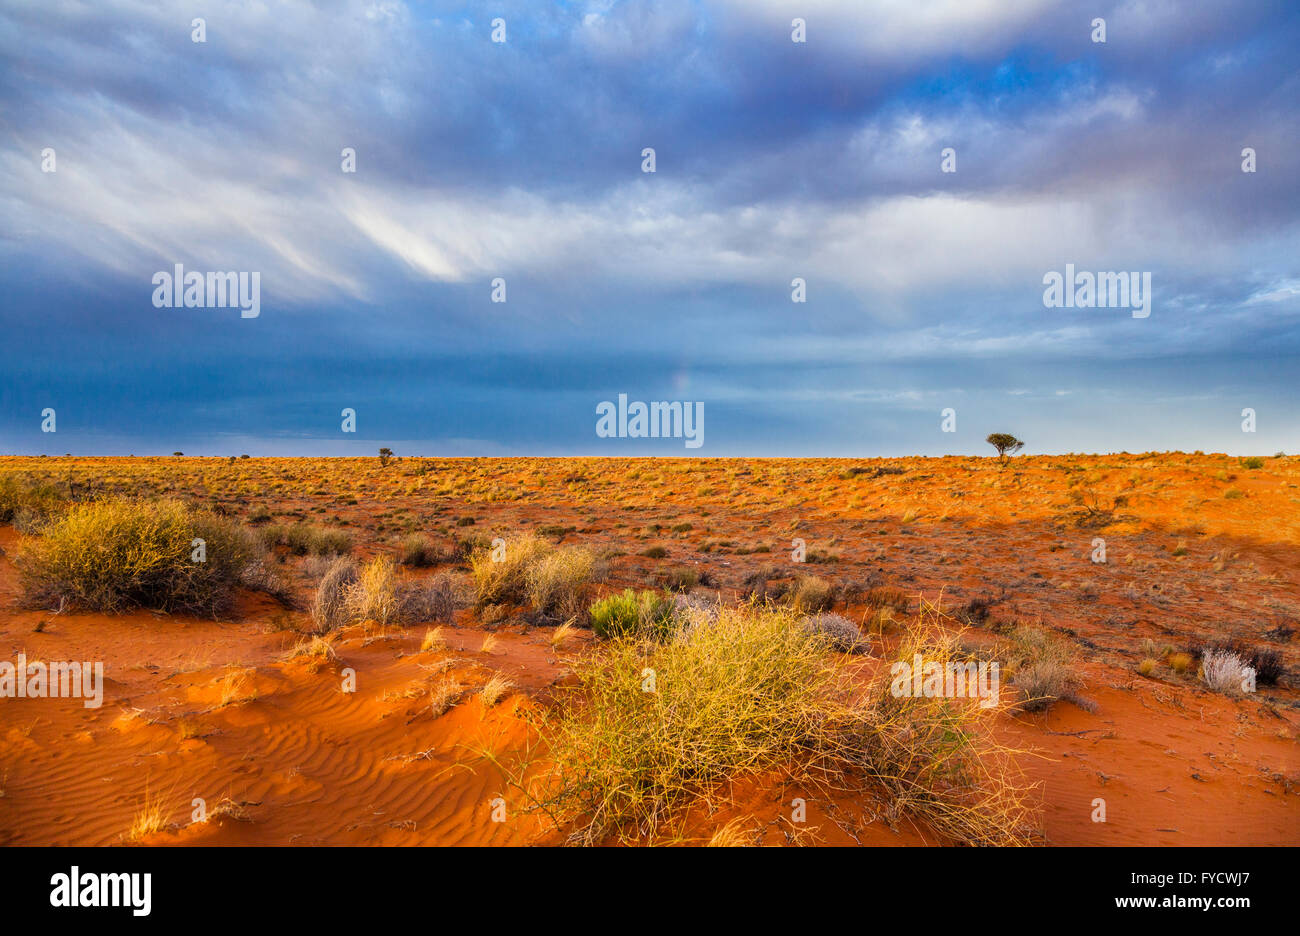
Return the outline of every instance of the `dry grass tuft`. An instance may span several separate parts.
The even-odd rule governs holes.
[[[430,688],[430,710],[435,718],[444,714],[457,704],[466,687],[453,678],[447,678],[434,683]]]
[[[361,569],[356,582],[349,587],[345,595],[344,604],[347,616],[353,622],[372,621],[382,626],[397,623],[401,615],[401,604],[397,591],[397,579],[395,565],[389,556],[379,556],[366,563]]]
[[[492,708],[506,697],[515,685],[510,679],[501,674],[495,674],[480,688],[479,696],[485,708]]]
[[[1216,692],[1229,695],[1240,695],[1249,677],[1248,665],[1239,655],[1227,650],[1213,649],[1205,651],[1201,666],[1201,677],[1206,686]]]
[[[328,632],[348,622],[347,599],[349,590],[357,583],[359,575],[356,563],[349,558],[340,557],[333,560],[326,569],[317,588],[311,611],[314,628],[318,633]]]
[[[163,795],[152,796],[146,791],[144,806],[140,812],[135,815],[130,826],[125,834],[125,839],[129,842],[138,842],[165,830],[169,824],[167,818],[168,811]]]
[[[507,539],[503,554],[496,552],[489,547],[476,550],[470,558],[471,576],[478,606],[506,604],[516,605],[524,603],[528,594],[528,571],[535,562],[554,549],[549,542],[532,534],[522,534]]]
[[[240,704],[256,700],[259,695],[252,678],[255,670],[250,667],[231,669],[219,682],[221,707],[233,704]]]
[[[329,640],[319,635],[313,635],[310,639],[302,641],[293,647],[283,658],[289,661],[298,660],[305,660],[316,670],[328,664],[338,660],[338,655]]]
[[[753,845],[755,836],[753,830],[748,826],[751,821],[744,817],[735,817],[713,833],[706,847],[745,847]]]
[[[556,627],[552,632],[550,638],[551,647],[557,650],[561,649],[567,641],[575,636],[578,630],[573,621],[571,620],[563,623]]]
[[[827,609],[831,606],[834,594],[834,585],[816,576],[799,576],[791,587],[788,597],[791,609],[800,614],[813,614]]]

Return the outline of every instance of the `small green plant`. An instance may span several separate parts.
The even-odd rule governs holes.
[[[626,588],[621,594],[611,595],[593,604],[589,609],[589,617],[593,630],[598,636],[607,638],[629,635],[641,635],[659,638],[667,637],[674,629],[675,602],[663,594],[648,589],[638,593]]]

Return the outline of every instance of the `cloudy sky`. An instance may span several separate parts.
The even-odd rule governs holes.
[[[1035,452],[1182,450],[1300,452],[1300,5],[1292,1],[768,0],[441,3],[2,0],[0,29],[0,451],[12,453],[371,454],[382,444],[404,454],[870,455],[988,453],[987,433],[1013,431]],[[596,437],[596,406],[623,393],[633,400],[703,401],[705,444]],[[1154,291],[1147,319],[1120,308],[1045,308],[1043,277],[1069,264],[1080,270],[1150,272]],[[153,274],[184,269],[260,273],[261,315],[244,319],[237,308],[155,308]],[[356,410],[356,433],[341,432],[343,407]],[[1241,432],[1244,408],[1256,410],[1257,432]],[[794,278],[806,281],[806,303],[791,302]],[[57,432],[41,432],[44,409],[55,409]],[[794,18],[806,22],[806,42],[791,41]],[[1244,148],[1256,151],[1256,172],[1242,172]],[[941,431],[944,409],[956,411],[956,432]],[[495,278],[506,281],[506,302],[491,301]],[[655,149],[655,173],[642,172],[644,148]],[[356,172],[343,172],[343,148],[354,149]],[[1093,42],[1095,18],[1105,19],[1106,42]],[[957,171],[941,171],[950,146]]]

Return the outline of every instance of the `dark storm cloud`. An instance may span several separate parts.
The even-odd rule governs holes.
[[[1300,10],[1285,2],[1064,4],[1025,0],[881,4],[737,2],[424,4],[340,2],[255,6],[114,2],[9,4],[0,14],[0,197],[5,381],[0,441],[18,451],[114,446],[167,448],[182,431],[217,453],[235,439],[268,449],[336,451],[338,408],[364,405],[363,435],[473,451],[596,451],[594,404],[617,394],[710,401],[708,453],[758,451],[978,450],[978,437],[935,437],[936,410],[954,398],[983,425],[1024,413],[1027,434],[1064,446],[1060,415],[1069,412],[1082,448],[1111,448],[1104,400],[1124,397],[1169,447],[1240,447],[1231,417],[1237,396],[1271,401],[1272,419],[1247,446],[1296,447],[1295,390],[1275,384],[1286,369],[1243,362],[1300,357],[1297,250]],[[193,270],[260,270],[264,314],[253,321],[216,309],[153,309],[150,277],[177,262]],[[1069,262],[1088,270],[1151,270],[1155,312],[1139,322],[1122,310],[1044,309],[1042,275]],[[1211,419],[1175,361],[1188,361],[1236,395]],[[37,413],[59,401],[60,439],[41,438]],[[492,277],[508,279],[509,303],[488,302]],[[807,19],[808,43],[790,43],[791,16]],[[793,277],[807,279],[809,302],[789,302]],[[358,173],[340,172],[342,147],[357,149]],[[644,146],[657,149],[658,173],[639,172]],[[958,172],[938,171],[944,146],[957,149]],[[1090,41],[1092,17],[1107,18],[1107,43]],[[1259,172],[1239,171],[1244,146],[1258,152]],[[507,20],[508,42],[489,41],[494,16]],[[57,150],[58,173],[39,171],[44,147]],[[193,17],[206,18],[207,43],[190,42]]]

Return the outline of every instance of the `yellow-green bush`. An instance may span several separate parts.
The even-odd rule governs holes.
[[[549,767],[516,782],[578,842],[671,837],[681,809],[730,780],[779,770],[803,790],[887,790],[901,813],[916,816],[948,840],[974,844],[1022,844],[1032,839],[1034,825],[1026,789],[982,724],[990,713],[975,699],[895,699],[886,678],[867,683],[848,657],[830,652],[825,636],[804,626],[794,613],[781,609],[724,608],[711,623],[701,623],[677,639],[653,645],[637,634],[614,635],[577,664],[577,685],[540,725]],[[939,660],[951,655],[951,645],[931,643],[918,632],[907,649]]]
[[[136,606],[214,616],[227,608],[244,576],[260,569],[261,548],[254,536],[237,523],[173,500],[142,501],[117,500],[74,504],[44,527],[42,536],[26,538],[16,559],[28,603],[44,606],[62,604],[91,610],[120,611]],[[202,561],[196,561],[196,539],[203,540]]]
[[[16,523],[25,517],[38,523],[53,515],[64,506],[65,501],[61,493],[51,484],[12,473],[0,475],[0,522]]]

